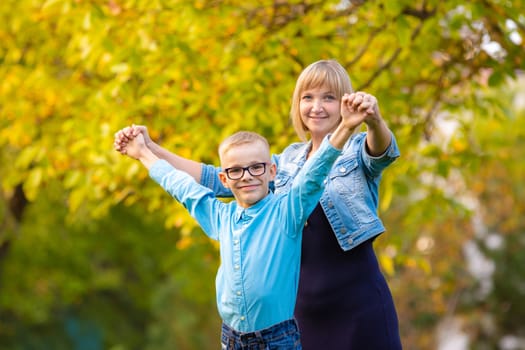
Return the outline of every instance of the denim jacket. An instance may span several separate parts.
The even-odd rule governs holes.
[[[378,203],[378,189],[382,172],[390,164],[400,155],[396,140],[392,133],[391,144],[381,156],[375,157],[370,156],[366,150],[366,133],[362,132],[354,135],[348,140],[330,172],[320,203],[342,249],[347,251],[357,246],[361,243],[384,232],[385,228],[377,213]],[[299,170],[305,163],[307,154],[311,146],[310,142],[306,143],[295,143],[287,147],[282,154],[273,156],[273,160],[277,165],[277,174],[273,184],[273,190],[277,193],[288,190]],[[219,169],[213,166],[202,164],[201,184],[210,188],[219,196],[231,196],[231,192],[223,187],[218,179],[217,173]]]

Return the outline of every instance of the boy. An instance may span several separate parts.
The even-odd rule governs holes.
[[[174,168],[165,161],[160,159],[148,149],[141,133],[125,146],[125,152],[128,156],[140,160],[149,171],[150,176],[183,205],[197,221],[208,236],[220,242],[221,265],[216,276],[216,293],[218,310],[223,322],[221,339],[222,349],[245,349],[257,345],[269,348],[301,349],[298,327],[293,317],[299,274],[302,229],[321,196],[325,179],[344,145],[361,119],[360,113],[343,98],[342,103],[342,121],[330,136],[325,138],[317,151],[307,161],[287,193],[276,195],[269,191],[269,185],[276,173],[276,165],[271,163],[269,144],[266,139],[255,133],[242,131],[229,137],[220,144],[219,153],[222,170],[219,175],[221,183],[231,190],[235,198],[233,202],[225,203],[217,199],[212,191],[198,184],[190,175]]]

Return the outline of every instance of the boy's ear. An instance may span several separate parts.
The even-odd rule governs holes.
[[[229,186],[227,182],[227,177],[225,173],[223,172],[219,172],[219,178],[222,184],[225,188],[229,188]]]
[[[270,180],[274,180],[274,179],[276,175],[277,169],[276,170],[276,165],[275,163],[271,163],[269,170],[270,178]]]

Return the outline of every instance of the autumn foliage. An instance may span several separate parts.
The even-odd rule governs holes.
[[[373,93],[379,100],[381,111],[399,141],[402,156],[383,176],[380,211],[388,230],[375,244],[398,306],[403,341],[407,349],[434,349],[445,320],[454,319],[474,344],[500,345],[506,335],[524,336],[523,279],[523,214],[524,134],[523,89],[525,6],[522,1],[359,1],[281,0],[245,1],[163,0],[3,0],[0,9],[0,349],[26,349],[42,343],[50,349],[88,348],[93,349],[212,349],[218,346],[219,323],[214,304],[214,274],[219,261],[216,247],[206,239],[186,212],[150,180],[142,167],[112,150],[113,133],[131,123],[148,125],[151,137],[170,150],[202,162],[217,163],[216,147],[224,136],[240,129],[254,130],[268,137],[275,153],[297,139],[288,118],[291,96],[298,73],[313,60],[335,58],[348,69],[355,89]],[[493,264],[489,288],[469,263],[472,244]]]

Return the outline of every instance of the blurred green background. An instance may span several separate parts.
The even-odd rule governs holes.
[[[0,9],[0,349],[73,349],[77,350],[178,349],[216,349],[219,345],[220,324],[214,300],[214,276],[219,263],[217,246],[205,237],[186,212],[152,181],[140,164],[113,151],[113,133],[131,123],[148,125],[151,137],[167,148],[198,161],[218,164],[215,149],[224,136],[240,129],[254,130],[268,137],[276,154],[296,139],[288,117],[291,96],[297,76],[305,66],[319,59],[335,58],[347,68],[355,89],[373,93],[379,100],[381,111],[397,138],[403,155],[383,175],[380,212],[388,231],[376,241],[377,252],[396,301],[405,349],[525,349],[525,233],[525,186],[525,93],[524,66],[525,4],[521,1],[419,1],[223,0],[208,1],[114,0],[3,0]]]

